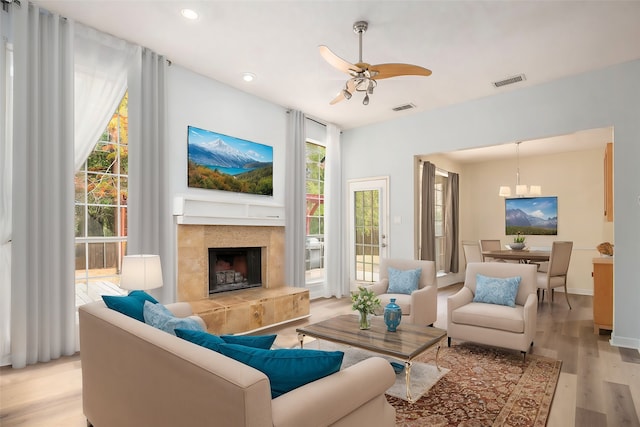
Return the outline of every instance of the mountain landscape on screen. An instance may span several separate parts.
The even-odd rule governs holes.
[[[535,197],[531,198],[527,198],[505,199],[505,213],[506,235],[513,235],[520,233],[526,235],[557,235],[558,216],[557,213],[557,197]]]
[[[189,126],[188,131],[188,187],[220,190],[265,195],[273,195],[273,151],[272,147]]]

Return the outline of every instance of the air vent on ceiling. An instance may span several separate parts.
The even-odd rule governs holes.
[[[511,84],[517,83],[526,80],[526,78],[524,74],[520,74],[518,75],[501,80],[502,81],[493,82],[493,84],[496,88]]]
[[[401,111],[416,108],[416,107],[414,104],[410,103],[402,105],[392,108],[393,111]]]

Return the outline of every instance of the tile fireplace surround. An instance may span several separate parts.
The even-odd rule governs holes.
[[[285,239],[284,227],[278,226],[208,225],[178,224],[177,237],[178,281],[177,292],[178,300],[190,302],[194,312],[204,319],[209,331],[213,333],[233,333],[244,332],[303,317],[309,316],[309,290],[286,286],[284,277]],[[220,248],[243,247],[262,247],[262,287],[221,293],[208,296],[208,248]]]

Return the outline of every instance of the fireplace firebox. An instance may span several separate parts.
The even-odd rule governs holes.
[[[232,291],[236,290],[262,286],[261,269],[261,247],[245,247],[243,248],[209,248],[209,294]]]

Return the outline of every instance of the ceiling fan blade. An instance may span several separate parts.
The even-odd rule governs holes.
[[[348,74],[352,71],[357,73],[362,71],[362,69],[356,65],[352,64],[333,53],[327,46],[321,45],[319,49],[321,56],[331,65],[337,69]]]
[[[399,76],[407,75],[428,76],[432,74],[431,70],[416,65],[397,63],[390,63],[386,64],[382,64],[372,65],[369,70],[372,74],[373,79],[377,80]]]
[[[330,105],[333,105],[345,99],[342,90],[334,99],[330,101]]]

